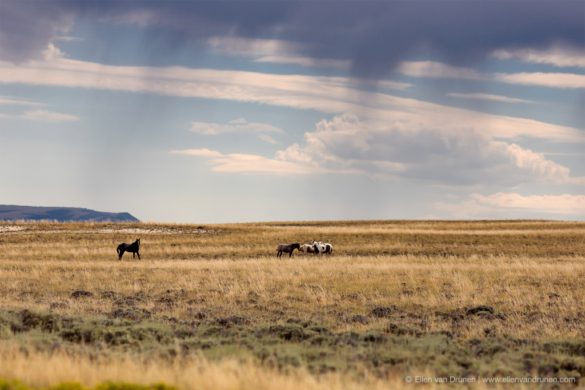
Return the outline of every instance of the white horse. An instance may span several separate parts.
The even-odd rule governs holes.
[[[314,253],[319,254],[332,254],[333,248],[332,244],[328,243],[324,243],[320,241],[314,241],[312,245],[313,245]]]

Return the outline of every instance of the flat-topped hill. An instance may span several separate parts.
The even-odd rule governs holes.
[[[7,205],[0,205],[0,220],[8,221],[21,220],[47,220],[63,222],[74,221],[99,221],[128,222],[138,222],[139,220],[127,212],[116,213],[110,212],[102,212],[84,208],[66,207],[43,207],[29,206]]]

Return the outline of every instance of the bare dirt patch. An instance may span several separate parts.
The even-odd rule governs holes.
[[[23,231],[27,229],[26,227],[20,226],[0,226],[0,233],[17,232]]]

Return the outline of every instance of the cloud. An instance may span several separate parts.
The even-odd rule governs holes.
[[[364,91],[351,78],[284,74],[273,74],[254,72],[176,67],[147,67],[107,65],[58,57],[51,57],[41,61],[34,61],[19,65],[0,62],[0,83],[9,83],[121,91],[140,93],[151,93],[173,96],[226,100],[264,104],[317,111],[330,114],[349,112],[361,113],[365,116],[412,129],[420,128],[429,129],[440,127],[465,132],[471,130],[488,133],[501,138],[531,137],[558,141],[583,142],[584,134],[576,129],[527,119],[488,114],[395,96],[387,93]]]
[[[43,52],[43,59],[49,61],[63,59],[65,56],[63,52],[56,46],[53,44],[51,42]]]
[[[282,129],[266,123],[249,122],[244,118],[237,118],[226,123],[200,122],[191,122],[190,131],[198,134],[207,135],[232,134],[254,134],[262,141],[272,144],[278,144],[278,141],[268,134],[280,134],[285,132]]]
[[[506,83],[513,84],[539,86],[555,88],[576,89],[585,88],[585,75],[565,73],[544,73],[540,72],[530,73],[523,72],[523,73],[504,74],[500,73],[494,75],[494,80]]]
[[[275,39],[256,39],[230,36],[228,37],[216,36],[208,39],[207,43],[214,51],[231,56],[246,57],[251,57],[274,56],[291,54],[299,51],[301,47],[298,43]]]
[[[74,115],[57,112],[45,110],[34,110],[30,111],[26,111],[18,117],[28,120],[44,122],[53,123],[58,123],[71,122],[78,121],[80,118]]]
[[[171,154],[187,155],[188,156],[200,157],[215,158],[223,156],[221,153],[205,148],[198,148],[200,149],[195,149],[175,150],[171,151]]]
[[[316,59],[308,57],[285,55],[275,56],[277,55],[268,55],[257,58],[253,61],[261,63],[269,63],[290,64],[313,68],[323,68],[345,70],[349,69],[351,64],[348,60],[328,59]]]
[[[348,70],[351,66],[350,60],[343,60],[327,58],[314,58],[301,55],[303,48],[302,44],[287,41],[272,39],[258,39],[235,37],[213,37],[208,39],[208,45],[215,51],[226,55],[247,58],[260,63],[268,63],[291,64],[306,67],[313,67],[330,68],[344,70]]]
[[[0,105],[19,106],[43,106],[46,104],[38,102],[20,98],[4,96],[0,96]]]
[[[544,154],[525,149],[515,144],[507,144],[501,143],[513,161],[516,167],[529,172],[536,177],[549,182],[558,183],[585,184],[585,178],[579,177],[571,177],[569,168],[566,167],[547,159]]]
[[[20,119],[52,123],[70,122],[79,120],[80,118],[73,115],[42,109],[39,107],[45,107],[47,104],[39,102],[21,98],[4,96],[0,96],[0,106],[13,106],[27,108],[32,108],[37,107],[39,109],[29,110],[16,114],[0,114],[0,118],[7,119]]]
[[[484,195],[477,193],[471,194],[467,200],[462,201],[455,203],[449,203],[439,202],[434,204],[435,209],[451,218],[515,218],[519,215],[526,216],[528,212],[533,215],[538,216],[545,214],[558,215],[574,218],[585,217],[585,195],[566,194],[554,195],[523,195],[516,193],[499,192],[489,195]]]
[[[73,23],[75,11],[65,6],[59,1],[32,1],[28,0],[18,1],[5,0],[0,3],[0,59],[16,63],[20,63],[27,60],[42,58],[43,52],[53,40],[69,31]]]
[[[260,139],[263,141],[274,145],[279,144],[279,141],[276,140],[271,136],[267,134],[259,134],[258,137]]]
[[[224,124],[209,122],[191,122],[190,131],[200,134],[209,135],[215,135],[225,133],[283,133],[282,129],[266,123],[249,122],[244,118],[239,118],[230,121]]]
[[[529,209],[538,210],[546,212],[551,212],[570,215],[573,214],[585,215],[585,195],[579,195],[566,194],[558,195],[533,195],[525,196],[515,193],[498,193],[487,196],[476,194],[472,197],[479,203],[495,207],[506,208]]]
[[[87,20],[99,20],[103,23],[124,24],[142,29],[149,42],[153,53],[169,53],[169,46],[186,48],[213,37],[224,36],[247,39],[276,39],[298,44],[300,48],[294,57],[313,59],[315,64],[324,59],[350,62],[353,77],[380,79],[389,74],[396,65],[418,50],[430,51],[454,66],[463,66],[483,60],[496,50],[513,50],[520,47],[539,50],[550,46],[551,42],[558,42],[568,47],[583,47],[582,5],[579,1],[541,2],[528,4],[524,1],[456,2],[361,2],[344,2],[340,3],[283,1],[279,2],[235,2],[228,7],[222,2],[124,2],[107,0],[96,2],[5,0],[1,2],[0,23],[0,54],[4,60],[21,62],[31,58],[38,58],[47,45],[69,28],[75,18],[83,17]]]
[[[502,60],[508,60],[512,59],[530,63],[553,65],[557,67],[576,67],[585,68],[585,50],[581,49],[559,46],[558,45],[547,49],[543,49],[539,50],[535,49],[501,49],[497,50],[492,53],[492,57]]]
[[[286,175],[306,174],[317,173],[310,166],[303,164],[275,159],[267,158],[259,155],[238,153],[230,154],[224,154],[217,151],[206,149],[188,149],[184,150],[177,150],[171,151],[171,154],[175,154],[206,158],[211,166],[213,172],[234,173],[245,173]]]
[[[559,183],[575,183],[583,180],[571,176],[568,168],[547,159],[541,154],[521,147],[516,144],[498,141],[484,133],[469,128],[464,133],[456,129],[430,127],[426,128],[412,128],[400,123],[389,123],[372,120],[362,120],[354,115],[346,114],[318,122],[314,131],[305,133],[303,145],[296,144],[276,154],[280,159],[298,162],[309,162],[323,169],[344,172],[360,172],[365,174],[398,176],[411,179],[423,179],[428,181],[446,184],[503,183],[518,183],[528,181],[539,181]]]
[[[585,179],[571,176],[569,168],[547,159],[541,154],[512,143],[503,142],[471,130],[462,133],[448,129],[422,128],[412,129],[399,123],[389,123],[372,120],[362,120],[355,115],[344,114],[317,122],[314,131],[305,132],[303,143],[296,143],[278,151],[271,157],[246,154],[223,154],[205,149],[188,150],[176,153],[208,158],[215,172],[256,172],[286,174],[336,173],[388,177],[397,177],[446,185],[517,185],[521,183],[530,182],[585,184]],[[262,163],[270,168],[261,168]]]
[[[149,9],[143,9],[138,8],[134,9],[123,9],[121,13],[116,14],[112,14],[102,17],[101,20],[105,22],[110,22],[114,24],[126,24],[133,25],[141,27],[145,27],[156,24],[160,20],[156,13]]]
[[[54,41],[61,42],[83,42],[84,40],[83,38],[67,35],[62,35],[55,37]]]
[[[246,38],[273,37],[301,44],[300,56],[316,59],[333,59],[350,61],[353,76],[378,79],[387,74],[401,61],[417,49],[428,48],[453,65],[473,63],[485,58],[494,50],[520,46],[538,48],[556,40],[577,46],[583,44],[582,21],[582,8],[575,2],[565,1],[553,4],[542,2],[528,6],[523,1],[509,1],[504,3],[497,1],[479,4],[465,2],[443,3],[427,2],[423,5],[409,2],[368,2],[359,4],[348,2],[333,5],[326,2],[278,2],[279,9],[262,6],[266,3],[245,3],[235,7],[229,12],[219,13],[217,7],[209,6],[194,7],[199,21],[206,26],[209,19],[231,32],[237,31],[237,36]],[[192,23],[187,17],[182,18],[173,13],[157,12],[158,18],[152,22],[156,25],[173,25],[187,35],[193,30]],[[510,28],[505,31],[498,27],[503,23]],[[190,10],[182,9],[185,14]]]
[[[499,95],[480,93],[454,93],[448,93],[447,96],[452,97],[466,99],[486,101],[494,102],[509,103],[515,104],[516,103],[532,104],[536,102],[528,100],[523,99],[515,98]]]
[[[406,62],[402,62],[397,68],[398,72],[411,77],[445,78],[463,79],[472,80],[481,80],[486,78],[479,73],[471,69],[453,66],[439,62],[429,61],[408,61]]]
[[[448,78],[466,80],[476,80],[491,81],[521,85],[529,85],[554,88],[571,89],[585,88],[585,75],[566,73],[552,73],[536,72],[481,74],[469,68],[455,67],[442,63],[430,61],[412,61],[401,63],[397,69],[398,72],[411,77],[436,78]]]

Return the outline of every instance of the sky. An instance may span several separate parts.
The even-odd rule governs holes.
[[[297,220],[380,219],[585,219],[585,1],[424,1],[120,1],[0,0],[0,204],[84,207],[104,211],[127,211],[144,221],[195,223]]]

